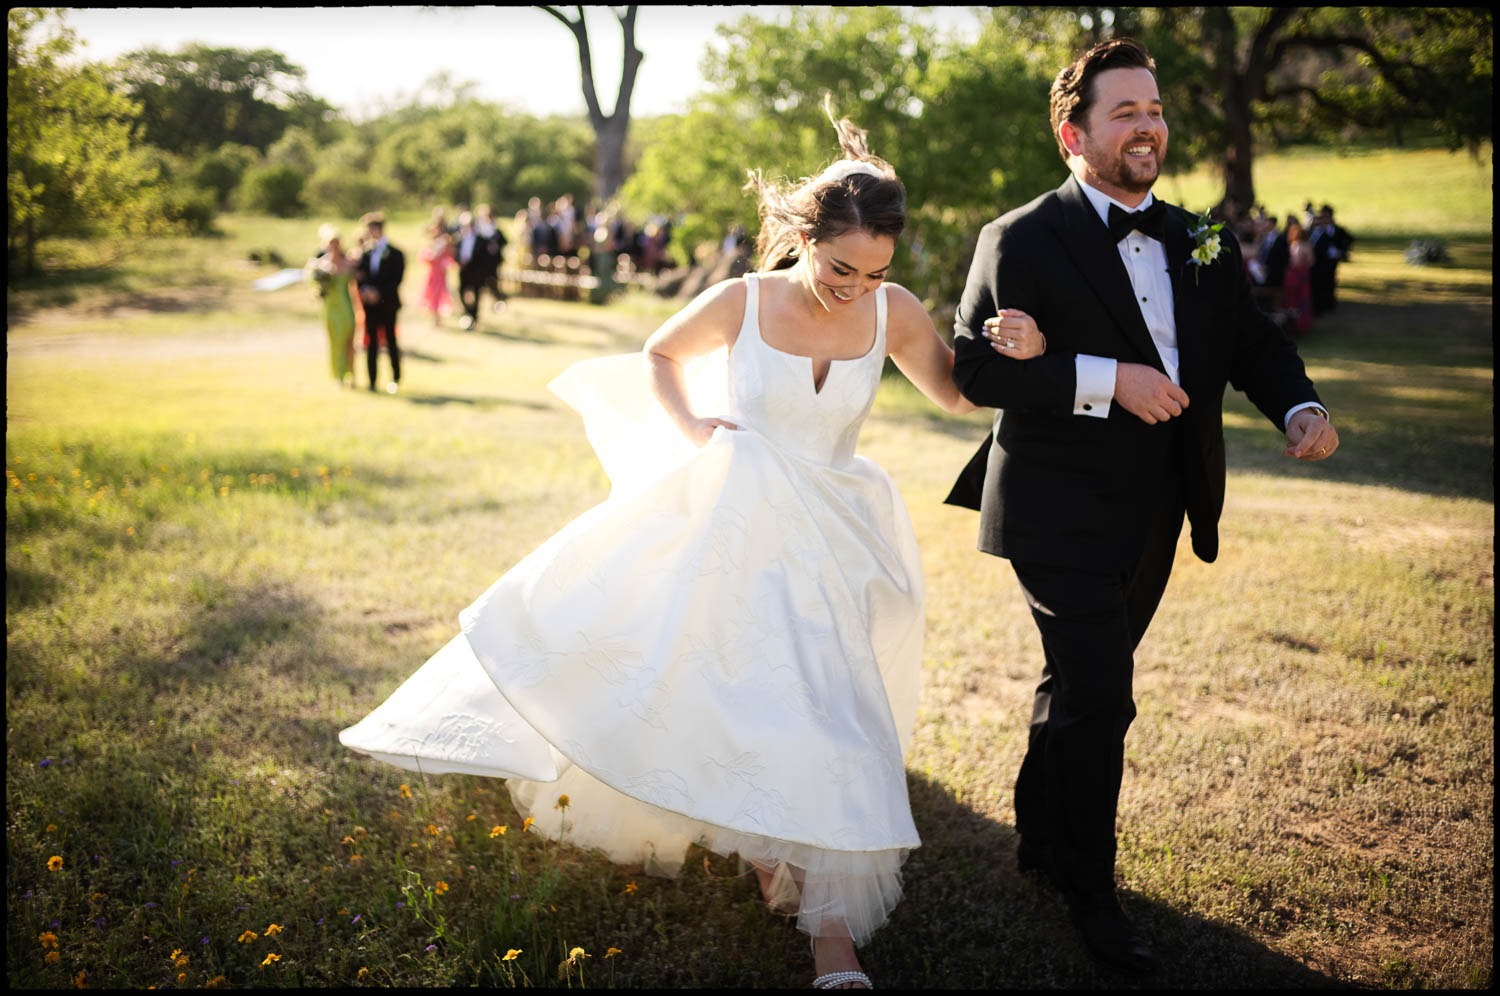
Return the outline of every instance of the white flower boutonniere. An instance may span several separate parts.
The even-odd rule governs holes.
[[[1220,234],[1224,223],[1214,223],[1206,212],[1196,220],[1189,232],[1195,242],[1195,247],[1191,253],[1189,261],[1199,268],[1213,264],[1224,252]],[[1195,284],[1199,271],[1195,270]]]

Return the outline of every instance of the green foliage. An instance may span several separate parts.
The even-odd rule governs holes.
[[[469,99],[444,107],[411,106],[379,122],[371,130],[377,134],[369,168],[374,175],[391,180],[402,189],[423,199],[454,203],[491,203],[497,214],[521,209],[531,195],[551,199],[568,192],[578,197],[591,186],[593,134],[584,122],[560,118],[541,119],[508,113],[501,108]]]
[[[161,221],[152,189],[164,163],[132,142],[132,127],[140,105],[109,91],[96,66],[65,66],[64,59],[73,49],[73,33],[61,24],[61,13],[17,7],[8,13],[8,260],[12,269],[34,270],[36,241],[47,237],[148,229]],[[50,26],[53,30],[39,39],[32,36]]]
[[[306,208],[302,197],[306,177],[305,173],[292,164],[278,163],[254,167],[247,171],[240,187],[239,200],[247,208],[268,213],[280,217],[289,217],[303,214]]]
[[[344,217],[358,217],[371,210],[385,210],[387,206],[396,204],[402,197],[401,191],[394,183],[382,177],[340,166],[325,166],[312,175],[307,182],[303,195],[305,202],[321,215],[331,213]]]
[[[240,184],[247,169],[258,161],[258,155],[254,149],[233,143],[227,143],[199,156],[186,171],[184,179],[193,186],[213,193],[216,205],[227,206],[231,194]]]
[[[301,127],[290,127],[266,150],[265,163],[276,165],[289,165],[307,175],[312,173],[320,163],[318,144],[311,133]]]
[[[302,86],[306,71],[271,49],[247,50],[192,44],[173,54],[150,48],[128,53],[116,63],[113,82],[119,91],[142,104],[141,124],[146,142],[178,153],[217,148],[228,141],[265,151],[294,120],[308,126],[333,126],[326,120],[331,110],[327,103],[309,95]]]

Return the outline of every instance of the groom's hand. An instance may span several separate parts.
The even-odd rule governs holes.
[[[1332,454],[1339,446],[1338,433],[1323,416],[1310,409],[1304,409],[1297,412],[1288,423],[1285,430],[1287,442],[1284,454],[1297,459],[1312,461],[1324,459]]]
[[[1181,415],[1189,403],[1188,394],[1161,372],[1150,365],[1120,362],[1116,366],[1114,398],[1127,410],[1148,424],[1156,424]]]

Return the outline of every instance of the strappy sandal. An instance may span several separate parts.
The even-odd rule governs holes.
[[[813,982],[813,989],[833,989],[847,983],[861,983],[868,989],[874,989],[873,984],[868,976],[864,972],[846,970],[829,973],[816,978]]]

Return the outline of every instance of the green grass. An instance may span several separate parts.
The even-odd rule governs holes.
[[[1333,205],[1339,223],[1358,237],[1395,236],[1403,239],[1473,237],[1489,240],[1493,228],[1493,146],[1486,142],[1477,160],[1466,152],[1441,149],[1303,148],[1285,154],[1257,156],[1252,166],[1257,200],[1271,213],[1284,219],[1289,212],[1301,213],[1304,202]],[[1223,193],[1223,177],[1216,167],[1205,165],[1188,173],[1164,176],[1159,191],[1169,200],[1198,211],[1219,201]]]
[[[576,359],[635,348],[671,308],[636,297],[605,308],[523,300],[473,334],[432,328],[411,308],[402,331],[409,362],[400,397],[340,391],[329,380],[314,299],[305,286],[257,296],[246,285],[268,269],[240,265],[249,247],[304,253],[314,223],[226,217],[223,238],[140,247],[102,278],[11,289],[7,377],[7,981],[13,986],[114,986],[553,985],[802,987],[812,978],[805,939],[764,909],[733,863],[695,851],[679,880],[660,880],[522,831],[502,784],[470,777],[419,778],[354,756],[335,740],[453,634],[458,611],[515,561],[608,491],[575,417],[544,386]],[[1318,466],[1285,460],[1277,433],[1236,394],[1226,401],[1231,477],[1218,564],[1193,561],[1184,537],[1173,582],[1138,658],[1118,861],[1126,902],[1169,965],[1152,983],[1166,987],[1488,987],[1493,972],[1493,384],[1491,241],[1474,233],[1456,240],[1452,266],[1407,267],[1398,232],[1360,243],[1341,273],[1340,308],[1299,344],[1344,439],[1338,456]],[[939,502],[986,427],[985,416],[943,417],[899,378],[887,378],[861,447],[893,474],[913,515],[929,587],[923,701],[906,770],[922,846],[906,864],[906,898],[861,958],[881,987],[1105,987],[1131,983],[1094,967],[1074,938],[1059,900],[1014,873],[1013,784],[1041,648],[1007,564],[974,552],[975,516]],[[396,241],[411,252],[420,219],[396,219]],[[560,968],[575,945],[592,956]]]

